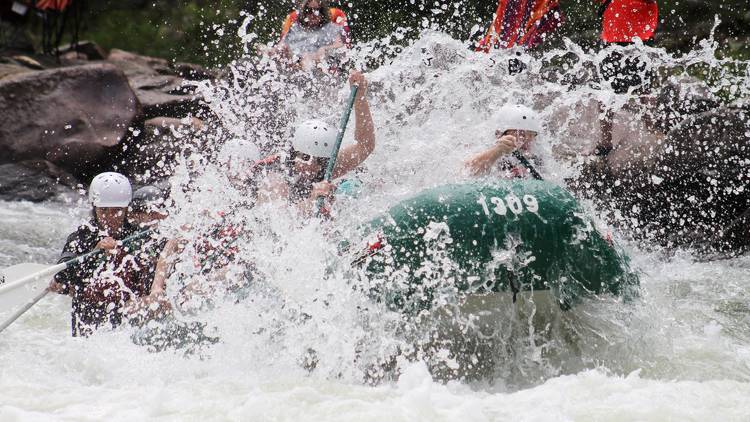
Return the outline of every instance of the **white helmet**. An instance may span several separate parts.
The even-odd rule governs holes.
[[[297,151],[314,157],[329,158],[333,151],[337,136],[337,130],[321,120],[308,120],[297,127],[292,142],[293,148]]]
[[[238,175],[244,170],[249,169],[256,160],[260,159],[260,150],[255,144],[249,141],[240,139],[235,139],[224,144],[217,157],[220,164],[226,166],[226,170],[232,175]]]
[[[541,132],[542,126],[541,120],[537,112],[523,105],[507,105],[500,108],[495,114],[495,119],[498,123],[499,129],[503,131],[508,130],[520,130],[531,131],[537,133]]]
[[[89,199],[94,207],[103,208],[124,208],[128,206],[132,198],[132,191],[130,182],[124,175],[114,172],[105,172],[95,176],[89,187]]]

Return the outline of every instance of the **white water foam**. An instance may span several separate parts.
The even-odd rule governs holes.
[[[494,127],[489,111],[505,103],[548,104],[544,116],[561,123],[541,136],[539,147],[549,179],[559,182],[577,170],[568,162],[555,160],[553,150],[562,143],[576,149],[588,140],[578,139],[580,107],[592,99],[618,108],[628,100],[586,84],[571,90],[571,86],[534,77],[547,59],[570,54],[586,59],[573,64],[570,73],[586,70],[582,63],[602,58],[572,45],[539,58],[523,56],[530,70],[510,76],[504,63],[513,53],[474,54],[459,42],[439,33],[428,32],[368,76],[378,136],[376,152],[366,161],[361,177],[365,187],[359,200],[339,202],[334,224],[305,223],[293,212],[238,208],[242,198],[212,161],[213,146],[228,138],[249,138],[263,148],[278,141],[296,119],[321,115],[334,123],[349,89],[338,84],[332,93],[308,95],[287,85],[288,79],[270,72],[267,80],[246,79],[251,69],[244,61],[233,67],[233,78],[222,86],[203,85],[199,87],[227,129],[214,131],[203,140],[208,148],[195,152],[179,166],[172,182],[173,214],[164,231],[175,235],[186,222],[204,230],[221,219],[204,215],[206,211],[240,209],[230,220],[238,225],[241,216],[258,235],[238,242],[239,256],[252,258],[268,282],[257,285],[243,302],[219,301],[184,319],[204,321],[221,342],[185,356],[181,349],[153,353],[131,341],[132,330],[103,331],[89,339],[69,338],[69,301],[60,297],[46,299],[0,336],[0,419],[5,420],[384,420],[729,420],[744,420],[750,412],[750,349],[747,336],[750,331],[750,262],[747,257],[709,263],[696,263],[688,256],[665,257],[628,246],[635,268],[642,272],[642,295],[631,305],[607,298],[585,302],[542,336],[531,335],[509,343],[493,379],[469,383],[435,381],[423,362],[395,362],[401,377],[371,387],[363,381],[399,347],[406,348],[400,317],[369,301],[345,270],[334,265],[340,238],[354,238],[355,228],[397,202],[428,187],[467,179],[461,161],[493,142]],[[73,216],[54,205],[7,204],[0,232],[8,233],[0,251],[4,265],[24,260],[53,261],[67,229],[71,231],[86,211]],[[248,116],[265,117],[270,103],[286,116],[280,127],[247,127]],[[680,60],[713,63],[713,56],[700,48]],[[646,49],[654,60],[672,64],[676,60],[660,50]],[[365,63],[369,49],[366,44],[353,56],[354,63]],[[311,373],[304,366],[305,358],[318,360]],[[274,101],[256,91],[269,85]],[[240,278],[239,270],[226,278]]]

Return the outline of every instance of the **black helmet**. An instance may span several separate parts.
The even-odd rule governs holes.
[[[136,190],[133,194],[130,206],[131,210],[135,212],[147,212],[151,211],[155,208],[160,208],[163,204],[166,198],[165,193],[155,186],[147,185]]]

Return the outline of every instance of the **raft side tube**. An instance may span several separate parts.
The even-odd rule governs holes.
[[[488,184],[476,183],[443,186],[428,190],[391,208],[387,214],[370,222],[367,227],[368,238],[378,237],[381,246],[364,261],[364,275],[370,280],[374,294],[393,308],[408,311],[419,311],[443,304],[452,295],[551,290],[563,308],[568,308],[587,295],[605,293],[629,296],[637,290],[638,278],[629,268],[628,259],[603,237],[586,217],[575,199],[565,190],[549,182],[532,180],[509,180]]]

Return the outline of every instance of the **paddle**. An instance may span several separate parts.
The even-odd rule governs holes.
[[[358,86],[354,85],[351,90],[347,105],[341,118],[336,140],[325,173],[324,180],[330,183],[336,163],[338,155],[350,116],[356,97]],[[320,216],[320,211],[324,203],[324,197],[318,197],[316,205],[316,214]]]
[[[512,155],[526,167],[529,171],[534,179],[539,180],[544,180],[542,176],[537,171],[527,158],[518,150],[513,150]]]
[[[53,275],[60,271],[77,266],[85,260],[101,253],[100,248],[65,262],[51,266],[43,264],[27,263],[18,264],[4,269],[0,278],[0,301],[2,310],[8,310],[19,307],[7,320],[0,325],[0,333],[39,301],[48,293],[47,285],[48,277]],[[129,244],[150,234],[152,230],[145,230],[130,236],[123,240],[124,245]]]

